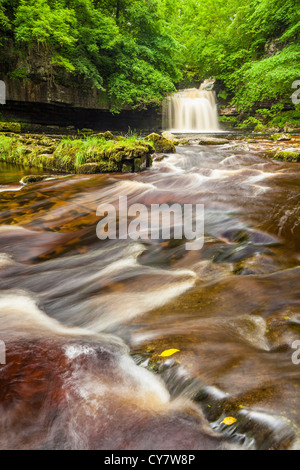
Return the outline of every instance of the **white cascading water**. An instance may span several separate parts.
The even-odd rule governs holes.
[[[171,96],[166,99],[163,108],[163,127],[172,132],[179,132],[183,133],[192,132],[215,132],[219,130],[215,92],[213,90],[214,80],[206,80],[201,84],[199,89],[194,88],[182,90]]]

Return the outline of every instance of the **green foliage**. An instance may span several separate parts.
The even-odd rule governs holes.
[[[25,78],[60,83],[67,86],[76,86],[87,90],[93,87],[104,92],[109,99],[111,111],[116,112],[127,107],[140,109],[160,104],[165,95],[173,92],[179,86],[195,86],[205,78],[214,77],[220,80],[222,87],[219,98],[233,103],[241,110],[269,109],[268,100],[283,107],[291,103],[292,83],[300,77],[300,52],[298,44],[300,24],[299,10],[297,0],[205,0],[107,0],[0,0],[0,44],[5,52],[0,58],[0,63],[13,78]],[[267,120],[274,119],[282,112],[278,109],[271,112],[262,111],[259,119],[263,126]]]
[[[292,90],[291,86],[293,82],[300,74],[300,67],[296,65],[300,63],[300,51],[298,46],[294,45],[289,45],[280,52],[272,57],[266,58],[250,63],[244,64],[232,77],[232,83],[231,87],[235,92],[235,98],[241,109],[253,107],[256,102],[261,102],[266,99],[281,99],[290,100]]]
[[[265,100],[286,104],[291,104],[292,82],[300,78],[300,51],[298,46],[300,25],[299,6],[297,0],[232,0],[225,2],[218,0],[195,0],[183,1],[178,0],[173,3],[177,5],[180,14],[171,18],[176,24],[176,37],[185,47],[183,66],[185,83],[192,83],[196,80],[202,80],[211,76],[222,80],[234,103],[241,110],[250,110]]]
[[[295,110],[286,111],[278,113],[269,123],[269,126],[274,127],[288,127],[299,126],[300,118],[300,106],[298,105]]]
[[[179,44],[169,30],[162,14],[159,0],[117,0],[113,2],[106,0],[61,0],[53,2],[52,0],[0,0],[0,44],[4,41],[13,41],[13,48],[15,59],[22,58],[22,68],[8,70],[11,78],[47,79],[50,83],[59,82],[65,86],[73,85],[88,89],[92,87],[105,91],[111,103],[111,110],[117,112],[124,106],[143,108],[152,105],[160,104],[165,95],[175,91],[174,82],[180,78]],[[12,31],[8,30],[13,25]]]
[[[257,126],[261,126],[262,124],[260,120],[254,117],[251,116],[245,120],[238,125],[237,127],[241,129],[253,129],[257,127]]]

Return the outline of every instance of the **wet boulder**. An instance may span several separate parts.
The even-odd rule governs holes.
[[[158,134],[154,133],[148,135],[145,139],[146,140],[153,142],[154,147],[156,152],[161,153],[176,153],[176,149],[174,143],[170,140]]]
[[[297,163],[300,162],[300,150],[292,149],[290,150],[284,150],[276,153],[274,157],[272,158],[275,160]]]
[[[30,184],[42,181],[50,177],[48,176],[50,175],[26,175],[28,176],[24,176],[21,180],[21,182],[23,185]]]
[[[270,139],[274,141],[290,141],[291,139],[291,135],[286,133],[287,134],[283,134],[277,133],[270,136]]]
[[[5,131],[17,133],[21,132],[21,125],[20,123],[10,122],[0,122],[0,131]]]
[[[114,172],[118,171],[118,169],[117,165],[113,163],[108,161],[107,162],[101,161],[103,162],[87,163],[80,166],[76,169],[76,172],[80,174],[93,174],[110,172]]]
[[[224,145],[230,142],[228,139],[219,138],[207,137],[202,137],[197,143],[200,145]]]
[[[114,140],[115,137],[114,136],[111,131],[107,131],[103,132],[97,133],[90,135],[93,137],[102,138],[106,140]]]

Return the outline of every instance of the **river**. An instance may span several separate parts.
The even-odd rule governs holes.
[[[175,148],[178,152],[153,163],[152,169],[136,174],[72,175],[25,186],[18,184],[22,171],[2,166],[0,185],[1,210],[0,217],[0,338],[6,345],[6,364],[0,365],[0,449],[215,449],[219,448],[282,449],[297,446],[300,421],[300,366],[292,362],[293,343],[300,339],[300,223],[299,164],[276,162],[266,155],[269,144],[265,140],[255,143],[232,139],[227,145],[208,147],[195,144]],[[99,240],[96,235],[98,205],[116,200],[122,195],[128,197],[128,204],[205,204],[205,240],[202,250],[186,251],[185,240]],[[162,351],[176,349],[176,353],[168,357],[161,356]],[[228,417],[234,418],[234,424],[225,424]]]

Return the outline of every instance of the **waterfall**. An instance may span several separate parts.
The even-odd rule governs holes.
[[[218,123],[216,100],[213,88],[214,80],[206,80],[201,84],[199,89],[194,88],[182,90],[173,95],[166,98],[163,107],[163,128],[167,129],[173,132],[214,132],[219,130]]]

